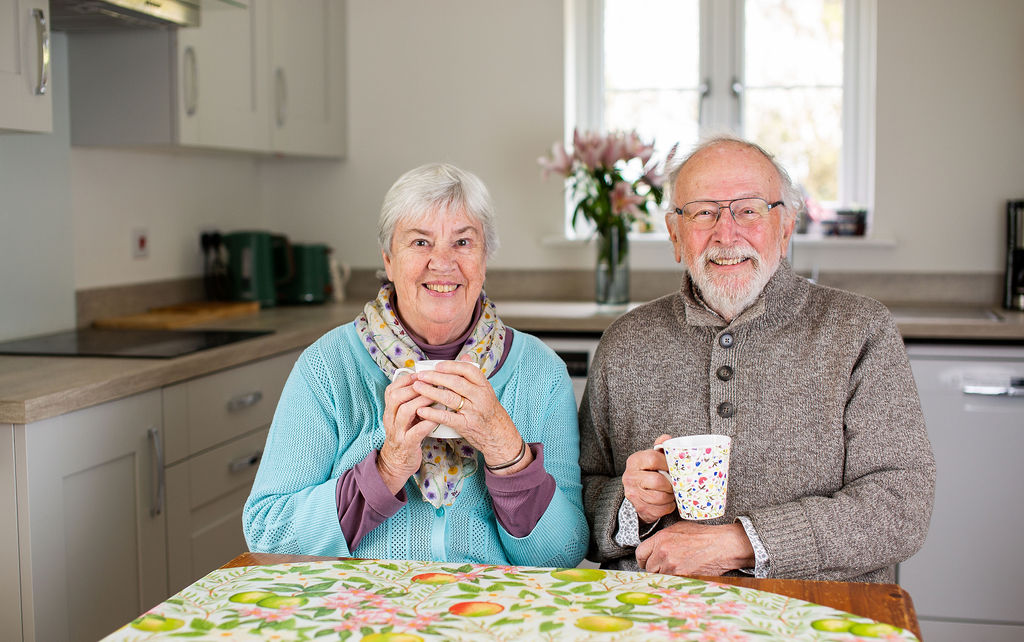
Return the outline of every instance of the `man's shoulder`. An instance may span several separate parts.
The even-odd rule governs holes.
[[[848,318],[882,321],[889,319],[891,315],[887,307],[876,299],[844,289],[812,283],[810,283],[807,299],[808,312],[812,314],[816,313]]]
[[[628,337],[639,333],[643,334],[662,329],[678,328],[677,303],[680,296],[677,292],[662,296],[631,309],[620,316],[612,322],[604,332],[603,337]]]

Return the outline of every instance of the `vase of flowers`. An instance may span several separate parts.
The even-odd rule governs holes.
[[[595,299],[599,304],[622,305],[629,302],[629,231],[650,231],[654,208],[662,203],[663,195],[664,170],[675,152],[674,146],[663,164],[653,161],[654,144],[645,142],[635,133],[611,132],[605,134],[574,131],[571,154],[562,143],[556,143],[548,156],[538,159],[545,177],[552,173],[563,175],[575,203],[572,219],[574,228],[581,216],[592,228],[597,241],[597,257],[595,277]]]

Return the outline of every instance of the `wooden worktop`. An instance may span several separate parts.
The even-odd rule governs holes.
[[[262,310],[259,314],[198,327],[274,330],[272,334],[172,359],[0,356],[0,423],[25,424],[229,368],[307,346],[330,329],[351,321],[361,311],[363,302],[310,306],[282,307]],[[996,311],[998,317],[949,311],[947,317],[938,307],[933,314],[919,306],[896,319],[906,340],[947,340],[1024,342],[1024,313]],[[619,315],[638,304],[616,308],[604,308],[590,302],[544,301],[504,301],[497,304],[499,313],[508,326],[531,332],[574,332],[599,334]]]

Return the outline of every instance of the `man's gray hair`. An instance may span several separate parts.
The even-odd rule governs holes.
[[[679,174],[688,161],[700,152],[718,145],[729,144],[738,145],[758,152],[770,162],[776,171],[780,180],[781,199],[784,203],[787,220],[793,220],[804,207],[804,199],[801,190],[795,185],[786,169],[776,160],[775,156],[757,144],[731,135],[716,135],[703,140],[684,158],[673,164],[669,171],[665,182],[666,202],[672,203],[672,194]]]
[[[416,220],[449,212],[464,211],[469,218],[480,223],[483,229],[485,256],[489,259],[499,247],[493,207],[488,190],[482,181],[473,174],[446,163],[433,163],[420,166],[405,173],[392,185],[385,196],[378,224],[378,240],[381,250],[390,257],[394,232],[399,222]]]

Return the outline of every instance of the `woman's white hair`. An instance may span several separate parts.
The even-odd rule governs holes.
[[[776,159],[774,155],[755,143],[730,135],[716,135],[701,141],[686,157],[681,159],[670,168],[665,183],[666,196],[670,197],[664,202],[671,203],[671,194],[679,174],[688,161],[701,151],[721,144],[733,144],[748,148],[761,154],[770,162],[778,174],[780,182],[781,199],[784,203],[787,220],[793,220],[804,207],[804,200],[802,192],[793,182],[788,172]]]
[[[470,218],[480,223],[483,229],[485,257],[490,258],[499,247],[493,206],[486,186],[476,175],[445,163],[433,163],[420,166],[405,173],[392,185],[385,196],[378,224],[378,240],[381,250],[390,257],[394,232],[399,222],[417,220],[450,212],[462,211]]]

